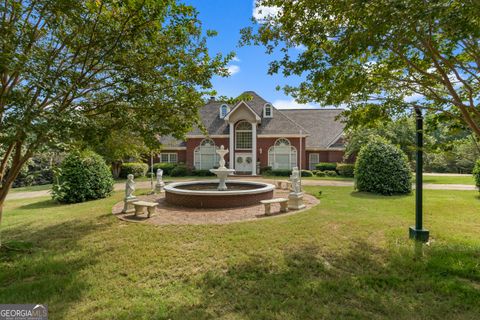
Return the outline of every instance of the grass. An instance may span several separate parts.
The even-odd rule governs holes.
[[[0,302],[5,303],[44,303],[48,305],[51,319],[316,319],[475,319],[480,313],[480,200],[477,192],[425,190],[425,224],[430,229],[433,240],[430,246],[423,246],[424,259],[416,258],[413,244],[407,237],[407,229],[414,219],[414,196],[385,197],[353,192],[351,187],[310,187],[306,190],[314,195],[322,190],[321,205],[299,214],[230,225],[156,226],[121,222],[110,214],[111,206],[122,198],[122,193],[117,193],[111,198],[74,205],[59,205],[46,198],[7,201],[3,225],[3,239],[18,250],[2,250],[0,258]]]
[[[47,184],[43,185],[39,185],[23,187],[9,189],[11,193],[20,192],[40,191],[46,190],[50,190],[52,186],[51,184]]]
[[[474,185],[475,183],[473,176],[469,175],[459,176],[454,176],[432,175],[424,175],[423,179],[424,183],[435,184],[455,184]],[[353,181],[353,178],[351,178],[336,176],[338,177],[304,177],[301,179],[314,180],[322,180],[343,181]]]

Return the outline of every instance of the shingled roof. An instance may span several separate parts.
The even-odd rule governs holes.
[[[306,142],[306,148],[327,148],[338,140],[343,132],[344,126],[341,122],[335,120],[335,117],[343,110],[337,109],[285,109],[279,110],[273,105],[274,110],[272,118],[263,118],[263,109],[266,103],[270,103],[253,91],[247,91],[242,94],[247,94],[251,96],[251,100],[245,102],[262,120],[257,130],[257,135],[275,135],[279,137],[291,135],[297,135],[301,132],[307,135]],[[219,110],[220,106],[227,103],[210,99],[205,105],[199,108],[199,113],[205,128],[210,136],[217,135],[229,135],[229,126],[227,122],[219,117]],[[187,135],[203,135],[203,133],[199,128],[195,128]],[[172,147],[174,143],[170,137],[167,144]],[[227,104],[231,111],[235,106]],[[177,146],[185,146],[179,140]],[[160,140],[164,144],[164,137]]]
[[[316,148],[325,149],[333,147],[339,148],[344,147],[335,143],[342,137],[345,126],[341,121],[337,121],[336,117],[344,110],[340,109],[289,109],[281,111],[294,121],[301,124],[310,134],[306,139],[306,148]]]

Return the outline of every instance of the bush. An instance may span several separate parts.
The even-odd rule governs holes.
[[[302,170],[301,172],[301,176],[304,177],[313,177],[314,175],[312,171],[308,170]]]
[[[475,165],[473,169],[473,177],[474,175],[476,185],[479,189],[480,191],[480,159],[478,159],[475,164]]]
[[[385,139],[375,138],[361,148],[356,163],[354,172],[356,189],[360,191],[364,191],[386,195],[401,194],[411,193],[411,186],[412,179],[407,157],[399,148],[389,143]]]
[[[271,169],[270,174],[274,176],[278,176],[287,177],[291,175],[291,170],[285,169],[275,169],[277,170],[272,170]]]
[[[214,176],[216,175],[208,170],[198,170],[196,169],[192,171],[192,175],[197,176]]]
[[[153,165],[154,173],[155,171],[155,174],[158,169],[162,169],[163,171],[163,175],[165,175],[170,176],[171,172],[177,165],[173,163],[157,163]]]
[[[191,171],[186,165],[177,165],[171,170],[170,175],[170,176],[175,177],[179,177],[191,175],[192,172]]]
[[[322,171],[335,171],[336,169],[337,164],[335,163],[322,162],[315,165],[316,169]]]
[[[271,166],[268,166],[260,168],[260,174],[267,175],[271,175],[272,173],[271,174],[272,169]]]
[[[333,170],[327,170],[325,171],[324,172],[326,177],[335,177],[337,176],[337,172]]]
[[[72,153],[65,158],[56,172],[56,182],[53,186],[52,191],[52,198],[63,203],[75,203],[107,197],[112,194],[114,181],[110,169],[101,156],[91,151],[85,151]]]
[[[125,163],[121,165],[120,176],[122,178],[127,178],[128,174],[133,174],[135,178],[141,177],[145,176],[148,170],[148,165],[144,163]]]
[[[347,177],[354,177],[354,172],[355,166],[354,164],[338,163],[336,167],[336,170],[340,176]]]
[[[326,175],[327,174],[323,171],[317,171],[315,175],[318,177],[325,177]]]

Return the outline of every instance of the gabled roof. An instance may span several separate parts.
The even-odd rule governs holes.
[[[342,136],[345,126],[340,120],[336,120],[336,117],[344,110],[340,109],[289,109],[281,111],[294,121],[300,123],[310,132],[310,136],[306,140],[306,148],[323,148],[325,149],[335,147],[342,147],[336,143]]]
[[[257,131],[257,135],[279,136],[277,137],[296,135],[302,134],[306,135],[306,148],[328,149],[329,148],[343,148],[343,143],[342,136],[345,126],[341,121],[337,121],[336,117],[344,110],[340,109],[276,109],[273,103],[273,118],[263,118],[263,108],[268,102],[253,91],[247,91],[243,93],[250,95],[253,99],[243,102],[261,119]],[[235,107],[241,104],[231,105],[221,101],[209,100],[205,105],[199,108],[199,114],[205,128],[210,136],[229,134],[229,126],[228,121],[219,117],[219,109],[221,105],[227,104],[231,110],[229,114],[233,111]],[[203,136],[204,134],[200,129],[196,127],[186,135]],[[173,141],[168,141],[170,145],[174,144]],[[180,147],[182,141],[177,141]]]

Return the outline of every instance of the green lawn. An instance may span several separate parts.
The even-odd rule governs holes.
[[[435,184],[458,184],[473,185],[475,184],[473,176],[469,175],[465,176],[452,176],[434,175],[432,176],[428,175],[424,175],[423,179],[424,183]],[[353,181],[353,178],[339,177],[305,177],[301,179],[314,180],[322,180],[345,181]]]
[[[24,192],[35,191],[50,190],[52,186],[51,184],[48,184],[44,185],[39,185],[23,187],[16,188],[12,188],[11,187],[10,192],[14,193],[15,192]]]
[[[3,239],[12,246],[32,247],[18,251],[2,250],[0,258],[0,302],[5,303],[47,303],[51,319],[316,319],[475,319],[480,313],[480,199],[475,191],[425,191],[426,226],[431,230],[433,240],[430,246],[424,246],[424,259],[415,259],[413,242],[407,239],[407,229],[414,219],[413,196],[384,197],[352,192],[350,187],[310,187],[306,191],[316,194],[323,192],[320,206],[299,214],[230,225],[190,226],[155,226],[121,222],[110,214],[111,206],[122,198],[121,192],[108,199],[73,205],[59,205],[46,198],[40,198],[7,202],[3,225]]]

